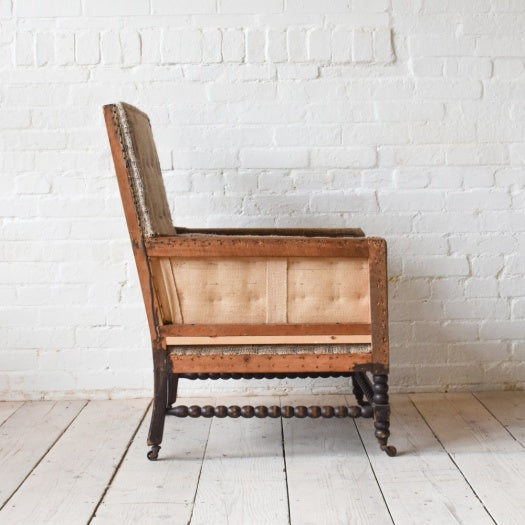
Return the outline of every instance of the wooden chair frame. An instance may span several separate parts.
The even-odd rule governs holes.
[[[388,393],[388,376],[389,366],[386,241],[379,238],[368,238],[359,230],[215,230],[174,228],[174,234],[162,235],[146,231],[131,181],[132,167],[126,153],[126,141],[122,121],[126,112],[136,111],[146,118],[145,114],[126,104],[112,104],[104,107],[105,120],[119,187],[144,301],[152,344],[154,371],[154,397],[148,444],[151,448],[147,455],[150,460],[157,460],[163,433],[165,415],[216,417],[373,417],[376,436],[382,449],[390,456],[397,454],[395,448],[388,445],[390,411]],[[370,323],[355,323],[189,324],[165,323],[152,267],[163,258],[205,259],[222,258],[359,258],[368,260]],[[342,376],[351,377],[358,406],[347,407],[235,406],[175,406],[179,378],[196,379],[315,377]],[[323,347],[364,342],[369,343],[369,350],[364,352],[324,352]],[[294,350],[278,354],[250,352],[250,348],[265,346],[290,345]],[[221,353],[221,349],[230,344],[245,345],[248,351],[243,353]],[[182,347],[196,349],[189,353],[173,351]],[[216,349],[215,353],[199,352],[199,348]],[[317,350],[314,354],[308,350],[314,343]],[[366,373],[372,373],[372,382]]]

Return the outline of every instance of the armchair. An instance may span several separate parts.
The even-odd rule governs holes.
[[[115,168],[146,310],[152,345],[154,373],[154,399],[148,440],[150,461],[158,458],[166,415],[198,417],[373,417],[376,436],[381,447],[390,457],[396,454],[395,448],[388,445],[390,413],[387,382],[389,369],[386,246],[384,239],[365,237],[360,229],[187,229],[173,226],[148,115],[129,104],[120,103],[104,106],[104,114]],[[311,377],[343,376],[351,378],[358,406],[256,406],[175,406],[178,379],[201,379]]]

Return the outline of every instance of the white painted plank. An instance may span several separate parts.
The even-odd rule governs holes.
[[[151,502],[145,501],[114,503],[110,499],[108,504],[98,508],[96,516],[89,523],[89,525],[150,525],[165,524],[184,525],[188,524],[191,515],[192,501],[173,503],[155,501]],[[172,495],[173,499],[179,499],[177,492],[174,492],[179,488],[171,486],[173,491]],[[136,491],[141,492],[139,484]],[[177,479],[181,478],[173,476]]]
[[[89,403],[3,509],[0,513],[0,522],[11,524],[46,523],[83,524],[88,522],[105,488],[109,482],[125,451],[130,440],[146,410],[148,400],[142,399],[95,401]]]
[[[355,424],[351,418],[313,419],[300,419],[293,418],[283,420],[291,525],[308,524],[317,525],[323,523],[334,525],[339,524],[343,525],[371,523],[378,524],[388,524],[392,522],[359,437]],[[346,405],[345,396],[326,396],[304,397],[292,396],[280,398],[283,405]]]
[[[213,419],[201,475],[191,525],[209,525],[284,524],[288,523],[288,512],[284,466],[282,454],[282,436],[280,419],[264,418]],[[265,396],[257,398],[247,398],[219,399],[220,404],[265,405],[279,405],[278,397]]]
[[[523,495],[525,464],[525,454],[523,448],[483,406],[470,394],[451,394],[435,395],[417,394],[410,397],[454,460],[473,489],[497,523],[514,524],[522,524],[525,511],[525,499]]]
[[[525,447],[525,392],[521,391],[505,392],[507,391],[499,391],[495,392],[482,392],[474,394],[480,401],[493,415],[511,434],[516,439]]]
[[[158,460],[154,462],[149,461],[146,456],[148,449],[146,442],[150,419],[149,411],[126,456],[92,522],[93,525],[110,524],[129,525],[142,524],[155,525],[159,523],[188,523],[191,516],[197,485],[209,431],[211,420],[206,418],[179,418],[171,416],[166,417],[163,441]],[[189,399],[181,397],[176,404],[214,404],[214,399],[208,398]]]
[[[23,405],[22,401],[9,402],[0,402],[0,426],[19,408]]]
[[[36,402],[27,402],[9,417],[0,427],[0,507],[4,504],[24,479],[32,470],[79,412],[85,405],[86,401],[38,401]]]
[[[357,419],[357,426],[368,453],[373,468],[394,522],[399,524],[424,523],[446,525],[456,523],[494,524],[492,520],[477,497],[409,399],[407,395],[393,395],[391,399],[391,429],[392,435],[388,442],[398,448],[398,456],[393,458],[387,456],[380,448],[374,434],[373,421],[369,419]],[[348,395],[349,403],[353,399]]]

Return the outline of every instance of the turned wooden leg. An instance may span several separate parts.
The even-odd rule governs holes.
[[[168,382],[167,389],[168,387],[167,403],[167,407],[170,408],[175,402],[177,398],[178,379],[178,375],[172,373],[168,373]]]
[[[360,385],[356,376],[359,372],[354,372],[356,373],[352,374],[352,379],[353,393],[358,405],[362,406],[366,403],[364,400],[364,394],[363,390]]]
[[[370,381],[364,372],[355,372],[352,374],[353,392],[359,405],[361,406],[361,415],[365,418],[371,418],[373,415],[373,411],[371,403],[373,395],[372,385],[371,385]]]
[[[388,391],[388,375],[373,375],[373,403],[374,419],[375,435],[380,445],[381,449],[386,452],[388,456],[395,456],[397,452],[395,447],[386,445],[390,434],[389,430],[390,424],[390,409]]]
[[[163,435],[164,423],[168,401],[168,377],[167,360],[165,350],[161,348],[159,349],[154,349],[154,395],[151,420],[150,425],[147,443],[151,448],[147,455],[148,459],[153,461],[157,459]]]

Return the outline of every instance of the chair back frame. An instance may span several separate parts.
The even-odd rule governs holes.
[[[129,158],[124,153],[127,148],[122,121],[123,117],[122,109],[116,103],[104,106],[104,115],[114,164],[119,188],[138,274],[146,312],[151,339],[153,343],[159,344],[163,338],[160,332],[160,328],[163,324],[159,305],[153,284],[152,274],[146,248],[146,239],[145,230],[143,226],[144,219],[141,215],[136,196],[132,189],[132,166]]]

